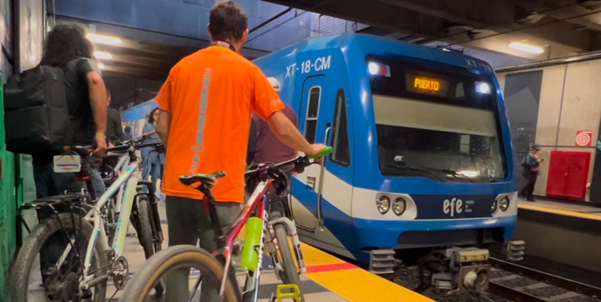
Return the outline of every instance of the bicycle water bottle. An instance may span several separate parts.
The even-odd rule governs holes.
[[[247,220],[246,226],[246,234],[242,253],[241,264],[243,268],[252,272],[256,271],[259,260],[258,258],[261,241],[260,243],[263,222],[262,219],[256,217],[252,217]]]

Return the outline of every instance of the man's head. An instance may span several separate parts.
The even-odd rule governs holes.
[[[208,29],[210,37],[214,41],[223,41],[229,43],[239,52],[246,41],[248,36],[248,19],[242,7],[233,0],[223,0],[216,3],[210,12]]]
[[[271,85],[278,94],[280,93],[281,87],[279,82],[276,78],[270,77],[269,76],[268,80]]]

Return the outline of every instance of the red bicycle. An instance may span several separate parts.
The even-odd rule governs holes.
[[[322,157],[332,152],[332,147],[327,147],[315,156],[303,156],[278,164],[261,164],[254,169],[246,172],[246,178],[254,179],[259,182],[240,214],[230,228],[224,231],[219,226],[219,220],[215,206],[216,202],[210,190],[217,184],[218,179],[226,175],[222,171],[211,174],[202,174],[180,177],[180,181],[185,185],[194,187],[204,194],[217,239],[218,250],[212,253],[195,246],[180,245],[167,248],[149,259],[141,271],[136,274],[126,288],[120,301],[135,302],[146,301],[154,287],[169,273],[177,269],[194,269],[191,275],[199,275],[187,301],[192,301],[199,292],[201,283],[211,280],[215,284],[221,284],[219,291],[220,300],[230,302],[245,301],[257,301],[264,247],[271,257],[277,275],[285,284],[278,287],[277,296],[293,298],[296,302],[303,300],[298,285],[300,281],[299,274],[305,273],[305,266],[298,236],[294,222],[278,211],[271,212],[271,196],[285,194],[288,186],[287,171],[301,173],[318,158]],[[241,265],[246,273],[246,279],[242,292],[238,287],[233,274],[223,272],[232,272],[232,250],[235,239],[246,224],[246,234],[242,254]],[[288,238],[291,238],[295,259],[293,259]]]

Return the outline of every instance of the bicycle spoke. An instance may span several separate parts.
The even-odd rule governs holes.
[[[202,285],[202,282],[203,276],[201,272],[199,272],[199,276],[193,288],[193,290],[188,302],[192,302],[192,301]],[[202,295],[202,290],[201,293]],[[200,298],[200,295],[199,296]]]

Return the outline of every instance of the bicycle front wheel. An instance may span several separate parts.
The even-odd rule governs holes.
[[[292,254],[288,237],[285,226],[281,224],[275,224],[274,227],[275,238],[277,242],[277,249],[282,263],[282,267],[283,271],[279,272],[283,283],[286,284],[295,284],[300,287],[300,279]],[[304,298],[301,292],[301,298],[304,302]]]
[[[163,280],[166,285],[166,301],[173,300],[189,300],[180,298],[182,295],[191,298],[198,295],[218,295],[219,287],[225,270],[219,261],[205,250],[189,245],[179,245],[170,247],[156,254],[147,261],[142,269],[134,275],[126,287],[122,296],[119,301],[126,302],[140,302],[151,301],[152,289]],[[223,302],[240,302],[240,293],[234,282],[227,278]],[[181,274],[183,270],[185,279],[174,287],[170,287],[174,282],[167,278],[175,278],[174,274]],[[215,285],[211,292],[203,292],[208,284]],[[190,291],[188,285],[193,284]],[[188,273],[192,278],[188,279]],[[214,301],[219,299],[210,299]],[[196,281],[191,283],[188,281]]]

